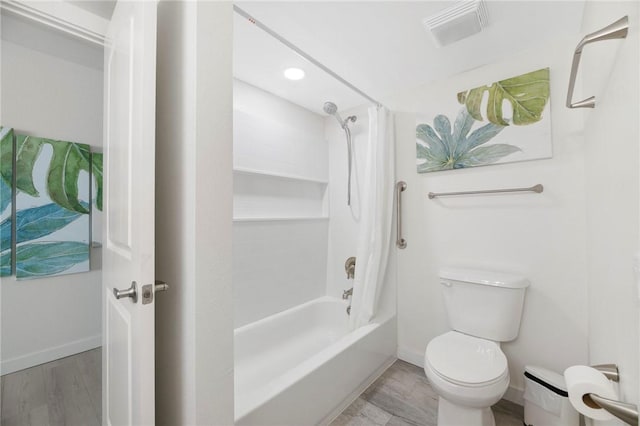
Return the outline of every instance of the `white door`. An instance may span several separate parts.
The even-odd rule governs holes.
[[[139,425],[153,425],[155,421],[154,365],[154,305],[153,300],[154,262],[155,118],[156,16],[156,1],[117,2],[110,25],[105,48],[104,165],[103,285],[103,424],[116,426]],[[127,297],[124,291],[131,286],[133,281],[136,286],[136,297]],[[121,290],[123,298],[116,298],[113,290]]]

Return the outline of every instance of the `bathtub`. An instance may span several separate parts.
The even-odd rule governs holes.
[[[346,301],[329,297],[322,297],[236,329],[234,338],[235,348],[235,425],[307,426],[328,424],[395,360],[396,348],[395,316],[390,316],[349,333]]]

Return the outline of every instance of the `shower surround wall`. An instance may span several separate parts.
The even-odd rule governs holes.
[[[368,105],[339,112],[342,117],[357,116],[357,122],[350,123],[353,152],[351,206],[347,206],[347,180],[348,176],[347,147],[345,132],[333,117],[326,117],[324,129],[329,149],[329,185],[331,189],[329,195],[329,232],[326,295],[334,297],[341,297],[343,291],[353,287],[354,280],[347,279],[344,266],[346,259],[357,254],[358,245],[363,212],[361,206],[364,188],[368,183],[364,178],[366,163],[367,149],[369,141],[368,134],[369,128]],[[393,316],[396,312],[396,271],[395,236],[393,232],[384,282],[378,305],[378,317]],[[388,124],[393,126],[393,120]],[[393,144],[393,140],[387,142]]]
[[[324,135],[324,122],[322,117],[276,96],[241,81],[234,80],[234,202],[233,251],[234,315],[236,328],[324,295],[326,284],[328,213],[328,150]]]
[[[327,272],[327,295],[340,298],[343,291],[353,286],[353,280],[347,280],[344,265],[346,259],[357,254],[358,238],[362,212],[360,208],[363,192],[363,179],[365,168],[368,123],[367,108],[356,108],[349,111],[339,111],[340,115],[344,117],[355,115],[358,120],[354,123],[350,123],[353,150],[352,173],[351,206],[347,206],[348,156],[346,137],[345,133],[334,117],[326,117],[324,130],[329,148],[329,171],[331,192],[329,205],[330,211],[329,238]]]

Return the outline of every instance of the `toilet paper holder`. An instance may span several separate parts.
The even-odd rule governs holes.
[[[599,364],[591,366],[591,367],[597,370],[610,380],[617,383],[619,382],[619,372],[617,364]]]
[[[593,393],[583,395],[583,402],[587,405],[593,408],[601,408],[607,411],[611,414],[630,425],[638,426],[639,422],[639,417],[638,408],[636,405],[623,402],[602,397]],[[599,371],[610,380],[615,382],[619,382],[619,373],[617,365],[613,364],[599,364],[591,367]]]

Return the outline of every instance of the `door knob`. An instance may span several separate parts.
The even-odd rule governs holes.
[[[124,298],[127,297],[131,298],[133,303],[136,303],[138,298],[137,293],[137,289],[135,280],[131,283],[131,287],[125,290],[119,290],[115,288],[113,290],[114,296],[118,299]]]

